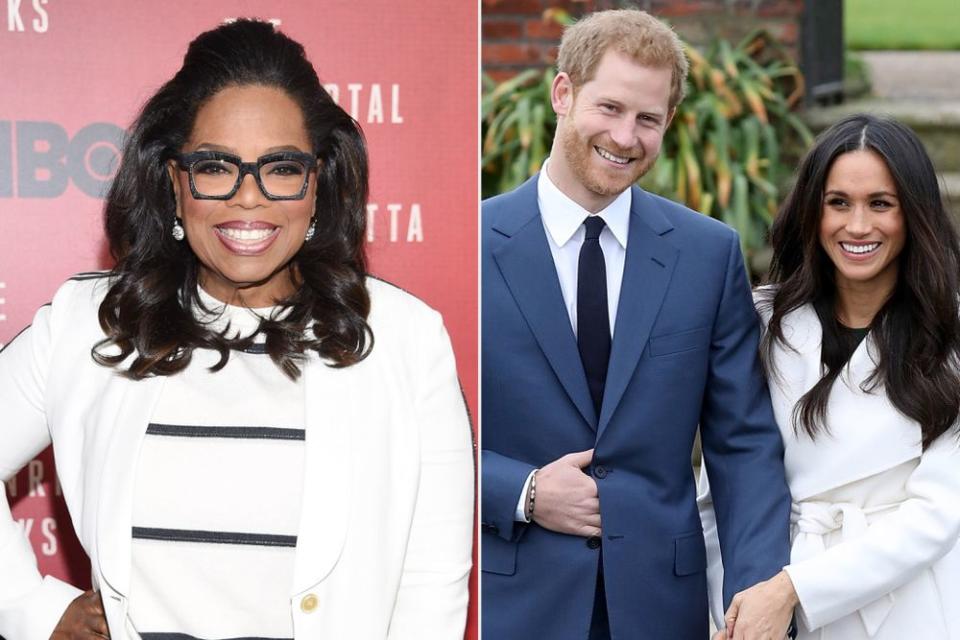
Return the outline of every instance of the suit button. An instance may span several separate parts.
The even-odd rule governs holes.
[[[590,536],[586,542],[586,546],[591,549],[598,549],[601,545],[601,538],[598,536]]]
[[[601,479],[605,478],[607,476],[608,470],[601,465],[596,465],[593,470],[593,474],[596,478]]]
[[[316,595],[312,594],[309,594],[301,599],[301,609],[306,613],[311,613],[317,609],[318,603],[318,599]]]

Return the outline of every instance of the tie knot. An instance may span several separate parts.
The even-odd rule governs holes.
[[[586,218],[584,223],[586,228],[586,240],[597,240],[605,225],[605,221],[600,216],[592,215]]]

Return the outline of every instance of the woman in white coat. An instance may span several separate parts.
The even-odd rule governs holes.
[[[438,314],[412,296],[365,274],[367,160],[360,128],[324,91],[301,46],[264,22],[242,20],[202,34],[190,45],[181,70],[148,101],[128,136],[122,162],[106,202],[105,226],[116,268],[72,278],[0,354],[0,479],[5,479],[52,442],[59,478],[75,529],[91,560],[93,589],[87,592],[37,572],[35,559],[0,492],[0,635],[9,640],[246,638],[462,639],[467,608],[473,515],[473,468],[470,430],[448,338]]]
[[[860,114],[841,121],[822,134],[799,168],[797,183],[772,227],[773,261],[768,285],[756,291],[757,305],[766,329],[761,346],[775,412],[785,443],[785,467],[793,499],[791,563],[778,575],[736,595],[719,624],[729,638],[764,638],[795,610],[801,638],[825,640],[893,639],[954,640],[960,638],[960,454],[957,425],[960,403],[958,285],[960,248],[941,198],[935,170],[916,134],[897,122]],[[721,572],[707,489],[700,495],[714,578]]]

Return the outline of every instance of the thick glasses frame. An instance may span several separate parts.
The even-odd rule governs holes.
[[[305,196],[309,182],[309,173],[317,167],[317,158],[312,154],[301,152],[281,152],[264,155],[253,162],[242,162],[241,157],[217,151],[198,151],[174,156],[180,169],[188,172],[191,193],[194,199],[203,200],[229,200],[236,194],[247,174],[252,174],[262,194],[269,200],[302,200]],[[260,170],[264,165],[280,161],[297,161],[303,163],[306,171],[301,189],[298,194],[280,196],[269,193],[262,182]],[[200,193],[196,187],[193,168],[200,161],[216,160],[230,163],[238,168],[236,183],[230,191],[222,195],[211,195]]]

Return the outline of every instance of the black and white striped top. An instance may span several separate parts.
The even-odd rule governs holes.
[[[303,478],[304,394],[302,383],[289,380],[259,348],[245,353],[232,353],[227,366],[213,374],[208,369],[220,356],[211,352],[196,351],[189,367],[166,381],[146,434],[138,461],[133,513],[132,576],[128,620],[143,640],[218,640],[232,638],[293,638],[293,626],[290,601]],[[223,305],[201,291],[206,306],[224,311],[206,320],[248,336],[256,330],[260,316],[274,312],[270,309],[251,310]]]

